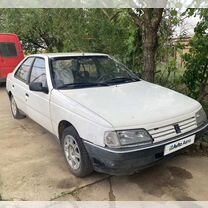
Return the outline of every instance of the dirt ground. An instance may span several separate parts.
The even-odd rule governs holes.
[[[9,100],[5,91],[5,87],[1,87],[0,90],[0,200],[79,200],[83,201],[88,200],[112,200],[148,200],[180,200],[184,201],[195,200],[208,200],[208,182],[207,178],[208,168],[208,157],[202,156],[180,155],[171,159],[165,160],[158,165],[131,176],[126,176],[118,177],[95,173],[89,177],[81,179],[71,175],[64,160],[60,146],[54,136],[28,118],[21,120],[14,120],[10,112]]]

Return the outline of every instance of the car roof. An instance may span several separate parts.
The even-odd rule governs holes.
[[[67,57],[82,56],[108,56],[107,54],[99,53],[88,53],[80,52],[76,52],[74,53],[51,53],[35,54],[29,56],[33,56],[46,57],[50,58],[63,57]]]

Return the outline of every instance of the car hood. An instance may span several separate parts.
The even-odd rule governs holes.
[[[60,91],[67,97],[75,101],[90,110],[97,114],[101,117],[109,122],[114,128],[118,128],[122,129],[124,127],[143,126],[150,123],[157,123],[163,121],[170,120],[176,118],[181,117],[187,114],[193,113],[202,106],[196,101],[186,96],[169,89],[144,81],[140,81],[136,82],[123,84],[104,87],[98,87],[64,90]]]

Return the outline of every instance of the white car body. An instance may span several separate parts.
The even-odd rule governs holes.
[[[105,149],[106,145],[104,141],[104,136],[105,132],[111,131],[135,129],[144,129],[148,131],[150,135],[157,135],[152,145],[165,144],[173,138],[180,138],[180,134],[172,131],[174,124],[178,124],[187,128],[181,130],[181,134],[195,130],[197,126],[195,115],[202,107],[198,102],[186,96],[172,90],[142,80],[138,82],[128,83],[103,87],[86,88],[65,90],[54,89],[51,77],[49,59],[53,57],[78,56],[108,56],[104,54],[89,54],[72,53],[68,54],[43,54],[29,56],[40,57],[45,60],[47,82],[48,86],[48,94],[40,92],[34,92],[30,91],[28,84],[22,82],[14,76],[19,67],[24,61],[19,64],[14,72],[8,75],[7,80],[7,91],[14,96],[18,108],[33,120],[41,125],[59,138],[59,126],[62,121],[67,121],[72,124],[77,131],[84,142],[101,149]],[[118,152],[121,150],[115,149],[109,149],[110,152]],[[129,150],[136,151],[140,147]],[[186,120],[190,125],[186,126]],[[166,132],[165,136],[160,132]]]

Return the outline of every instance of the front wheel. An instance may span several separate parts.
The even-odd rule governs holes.
[[[92,173],[93,170],[91,161],[85,148],[81,138],[79,136],[76,130],[72,127],[67,127],[64,131],[62,135],[62,147],[66,161],[68,165],[71,172],[76,176],[80,177],[84,177]]]
[[[20,112],[15,101],[14,97],[11,95],[10,100],[11,110],[12,114],[15,119],[22,119],[26,117],[22,114]]]

